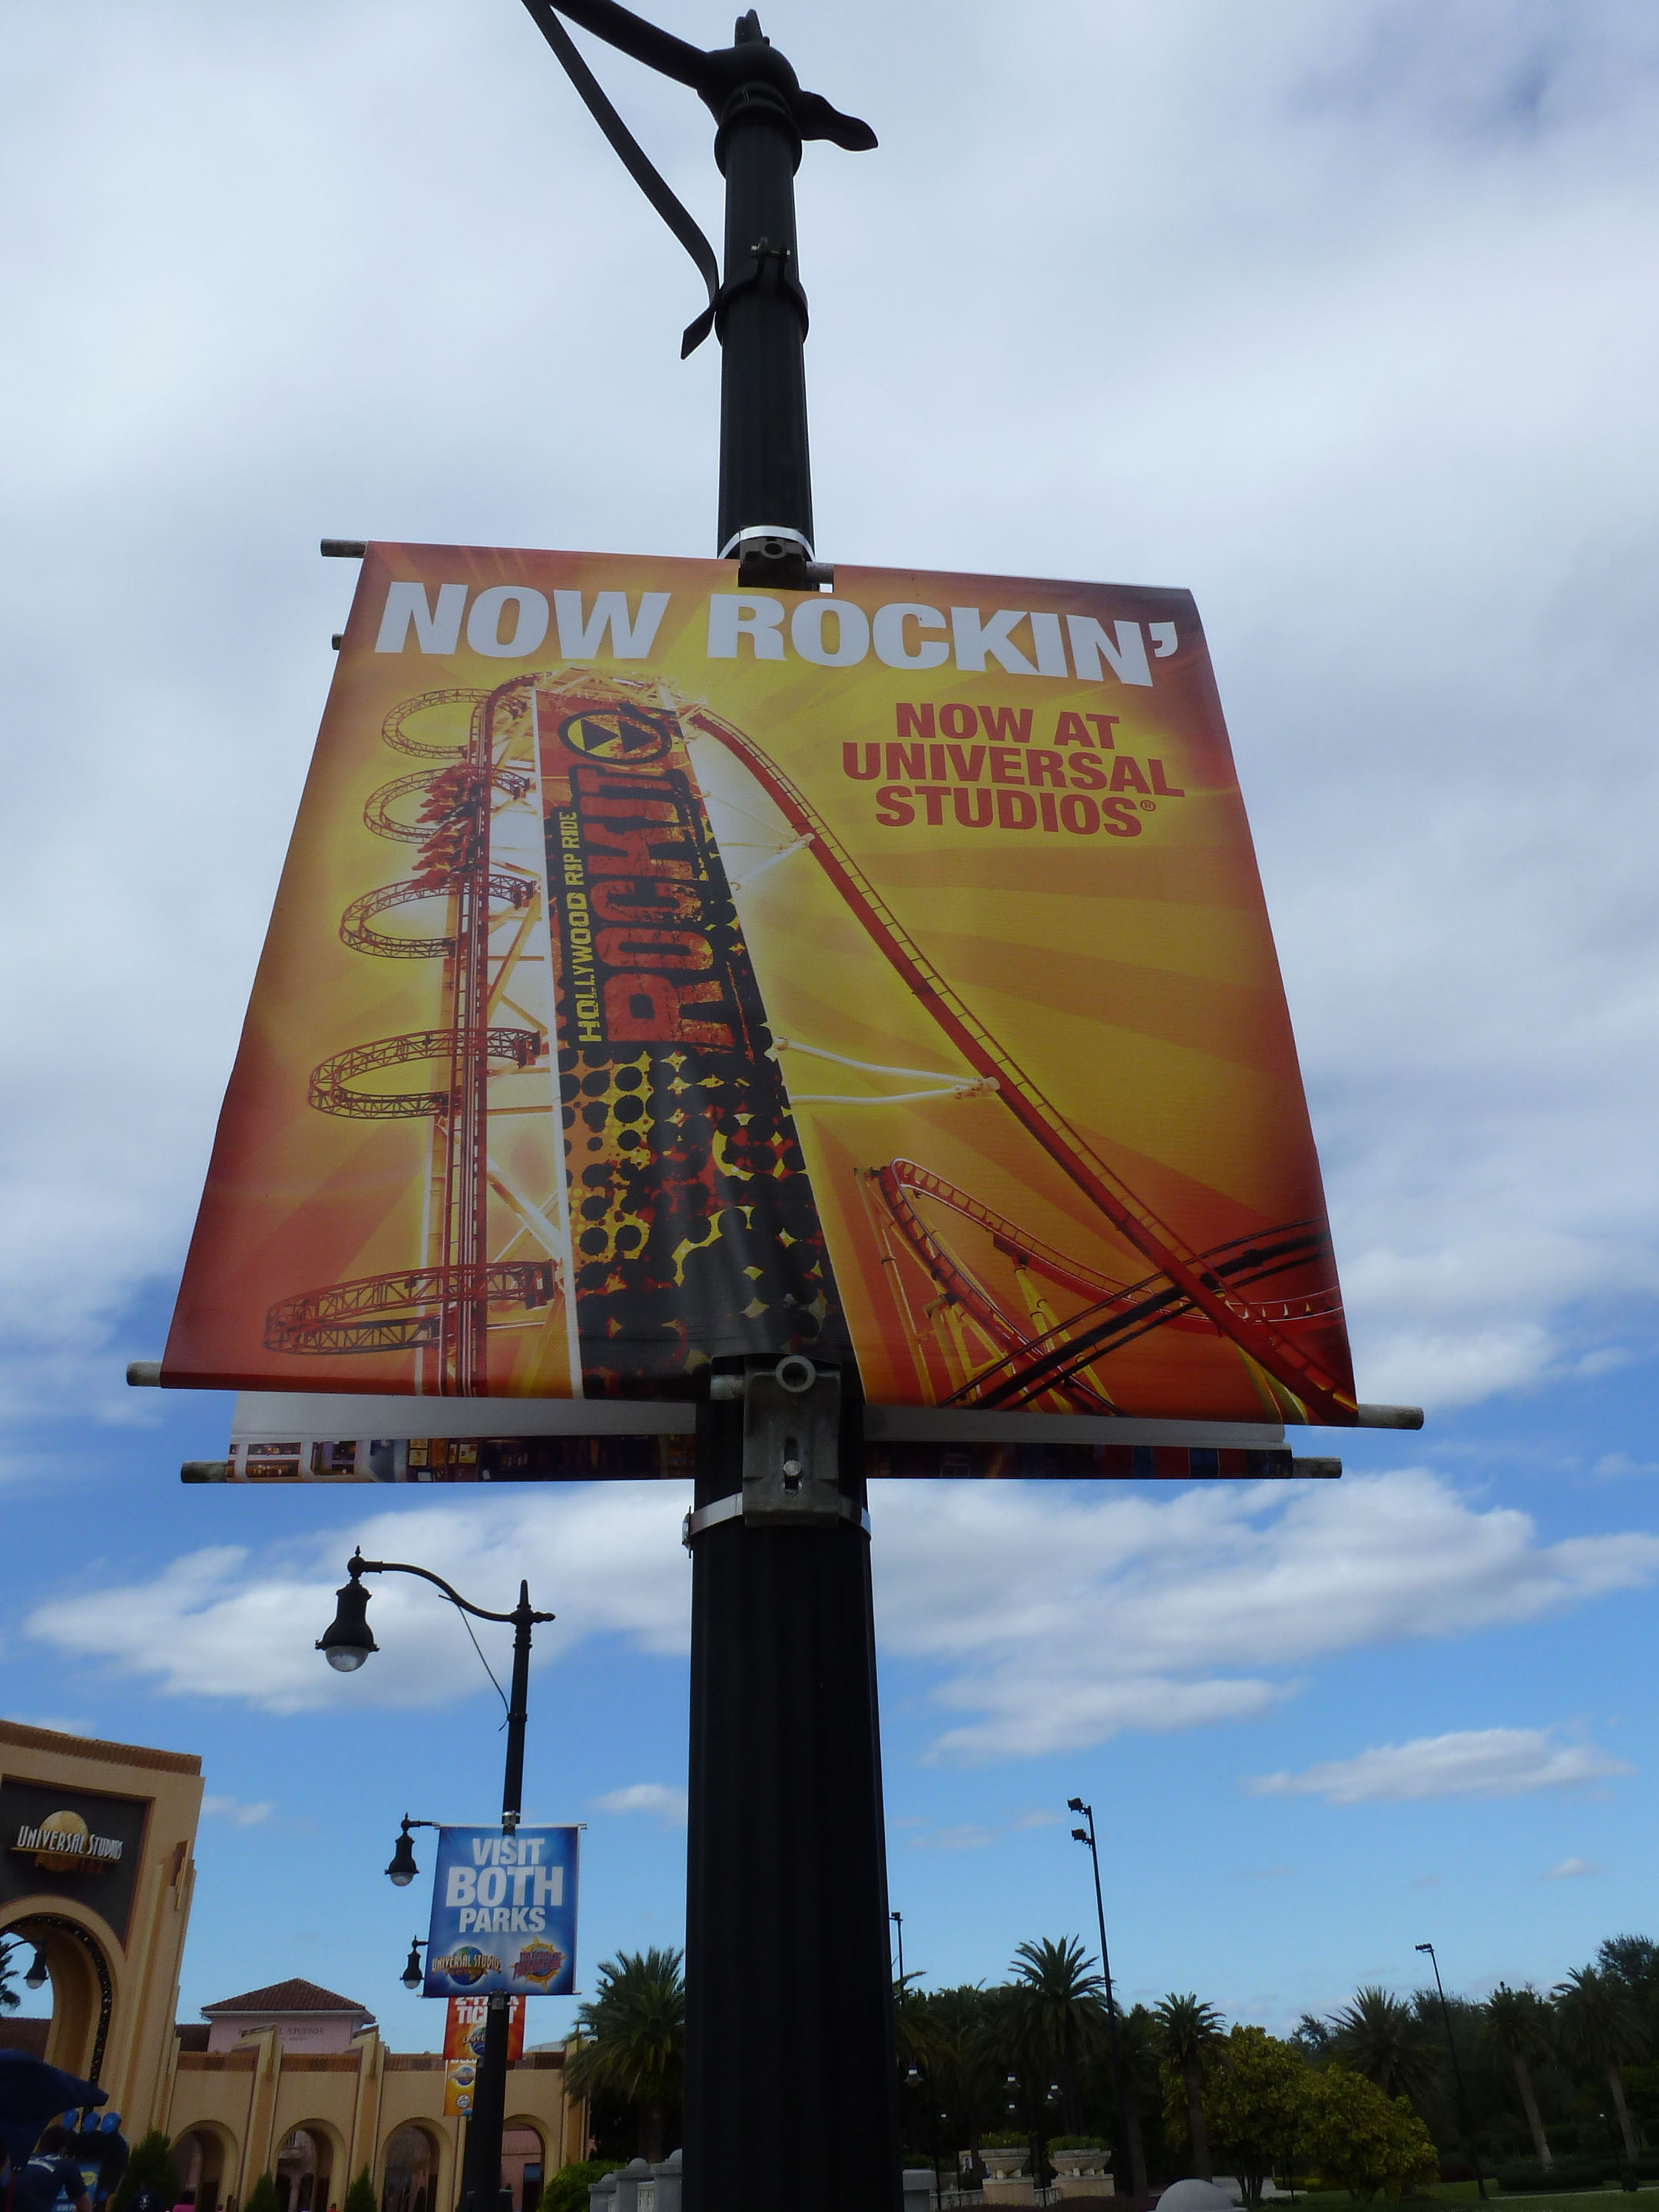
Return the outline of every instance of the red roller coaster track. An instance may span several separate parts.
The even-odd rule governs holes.
[[[796,836],[808,840],[819,866],[898,975],[975,1073],[995,1083],[998,1097],[1023,1127],[1098,1212],[1194,1307],[1279,1384],[1304,1413],[1333,1424],[1352,1425],[1357,1407],[1349,1390],[1259,1308],[1238,1296],[1213,1263],[1190,1247],[1091,1152],[1020,1066],[984,1028],[915,944],[831,830],[785,774],[743,732],[701,706],[684,716],[689,724],[726,747],[750,769]]]

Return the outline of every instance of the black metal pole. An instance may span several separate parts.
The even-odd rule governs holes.
[[[902,1992],[905,1984],[902,1945],[902,1914],[897,1911],[891,1911],[889,1917],[896,1929],[897,1962],[897,1982],[899,1989]]]
[[[472,2212],[496,2212],[501,2185],[501,2140],[504,2124],[511,2005],[511,1996],[498,1993],[489,1997],[483,2049],[475,2082],[473,2108],[467,2131],[461,2203]],[[507,1720],[501,1820],[504,1832],[515,1832],[521,1814],[528,1678],[532,1621],[526,1583],[521,1582],[520,1601],[511,1616],[515,1630]]]
[[[804,350],[809,315],[799,275],[793,180],[803,144],[792,110],[793,70],[765,40],[752,10],[737,23],[732,55],[734,79],[720,113],[714,154],[726,180],[724,278],[718,325],[722,348],[721,421],[717,538],[721,557],[741,551],[750,571],[770,570],[780,584],[804,585],[803,564],[812,558],[813,526]],[[771,532],[776,545],[744,544],[744,533]]]
[[[1484,2200],[1486,2195],[1483,2170],[1470,2129],[1463,2078],[1434,1946],[1431,1942],[1417,1944],[1418,1952],[1426,1952],[1431,1958],[1455,2077],[1460,2124],[1474,2166],[1479,2197]]]
[[[688,1868],[684,2212],[770,2212],[782,2186],[797,2212],[898,2212],[901,2185],[869,1544],[859,1518],[865,1504],[860,1408],[854,1391],[842,1390],[836,1487],[850,1512],[822,1524],[777,1525],[729,1510],[744,1497],[744,1404],[720,1397],[699,1407],[695,1521],[709,1516],[694,1540]]]
[[[1129,2140],[1126,2095],[1121,2064],[1116,2007],[1113,1991],[1104,1921],[1103,1893],[1092,1807],[1079,1801],[1071,1801],[1071,1809],[1081,1810],[1087,1820],[1087,1841],[1091,1852],[1097,1901],[1098,1929],[1108,2018],[1109,2058],[1112,2075],[1120,2182],[1125,2178],[1123,2170],[1127,2166],[1131,2191],[1134,2181]]]

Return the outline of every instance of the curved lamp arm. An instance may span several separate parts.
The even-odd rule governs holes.
[[[444,1578],[426,1569],[412,1564],[365,1559],[358,1549],[348,1563],[348,1573],[355,1583],[365,1572],[399,1571],[415,1575],[433,1583],[458,1607],[480,1619],[515,1626],[524,1610],[522,1606],[507,1613],[481,1608],[463,1598]],[[556,1615],[531,1609],[526,1615],[532,1623],[551,1622]]]

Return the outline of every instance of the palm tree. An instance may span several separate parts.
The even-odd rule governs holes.
[[[1404,2096],[1420,2110],[1437,2084],[1438,2057],[1412,2005],[1373,1985],[1360,1988],[1351,2005],[1334,2017],[1332,2053],[1355,2071],[1370,2080],[1390,2098]]]
[[[1607,1972],[1589,1967],[1573,1972],[1553,1992],[1566,2055],[1583,2067],[1604,2072],[1611,2090],[1628,2161],[1634,2164],[1638,2152],[1620,2069],[1620,2062],[1641,2058],[1645,2040],[1640,2015],[1621,1981]]]
[[[1129,2137],[1127,2146],[1117,2147],[1120,2172],[1124,2158],[1127,2159],[1133,2193],[1139,2199],[1148,2195],[1146,2160],[1140,2121],[1141,2096],[1157,2086],[1158,2024],[1152,2013],[1139,2002],[1127,2013],[1118,2012],[1118,2044],[1124,2084],[1125,2118]]]
[[[1017,2039],[1030,2071],[1054,2076],[1060,2086],[1066,2127],[1073,2132],[1078,2125],[1078,2074],[1082,2063],[1103,2034],[1106,2018],[1102,1995],[1103,1984],[1079,1938],[1058,1942],[1044,1940],[1018,1945],[1012,1967]]]
[[[1200,2002],[1194,1992],[1182,1996],[1170,1993],[1157,2007],[1158,2036],[1162,2059],[1182,2074],[1186,2091],[1189,2134],[1194,2162],[1200,2179],[1210,2182],[1213,2176],[1202,2105],[1202,2086],[1209,2051],[1221,2041],[1221,2017],[1212,2006]]]
[[[15,1958],[19,1946],[15,1942],[0,1940],[0,2010],[11,2011],[17,2009],[21,2002],[15,1984]]]
[[[1547,2172],[1554,2165],[1529,2075],[1528,2059],[1542,2055],[1547,2048],[1547,2023],[1543,2007],[1530,1985],[1516,1990],[1500,1982],[1483,2008],[1482,2039],[1491,2050],[1511,2066],[1540,2165]]]
[[[685,1999],[682,1952],[653,1948],[641,1954],[622,1953],[598,1970],[599,1996],[580,2007],[576,2028],[580,2040],[570,2057],[566,2080],[573,2094],[608,2094],[638,2108],[644,2156],[653,2164],[664,2160],[668,2109],[680,2100],[684,2078]]]

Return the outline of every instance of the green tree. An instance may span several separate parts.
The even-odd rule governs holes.
[[[1155,2009],[1160,2057],[1166,2073],[1178,2077],[1186,2099],[1188,2130],[1194,2160],[1199,2177],[1209,2182],[1214,2177],[1205,2124],[1202,2097],[1204,2079],[1210,2055],[1221,2039],[1220,2014],[1191,1992],[1184,1996],[1170,1993]]]
[[[1641,2017],[1624,1981],[1606,1972],[1589,1967],[1573,1972],[1553,1992],[1565,2051],[1569,2058],[1588,2069],[1604,2074],[1611,2091],[1628,2161],[1633,2164],[1638,2154],[1620,2071],[1621,2062],[1640,2059],[1645,2041]]]
[[[1303,2089],[1301,2140],[1311,2160],[1326,2179],[1346,2187],[1360,2202],[1368,2202],[1381,2191],[1395,2198],[1418,2180],[1437,2171],[1437,2155],[1428,2131],[1405,2097],[1390,2098],[1370,2079],[1338,2061],[1308,2071]]]
[[[1350,2006],[1334,2018],[1332,2051],[1343,2064],[1376,2085],[1389,2100],[1404,2096],[1419,2109],[1432,2096],[1437,2085],[1439,2057],[1413,2006],[1374,1985],[1360,1988]]]
[[[244,2203],[243,2212],[280,2212],[280,2203],[273,2174],[268,2170],[259,2174]]]
[[[1105,2033],[1106,2016],[1101,1993],[1103,1985],[1079,1938],[1055,1942],[1046,1939],[1018,1945],[1012,1969],[1015,2016],[1024,2070],[1059,2081],[1065,2130],[1074,2132],[1079,2124],[1079,2087],[1080,2069]]]
[[[349,2184],[343,2202],[342,2212],[377,2212],[376,2200],[369,2168],[365,2165]]]
[[[1239,2178],[1247,2205],[1260,2206],[1264,2183],[1294,2154],[1299,2136],[1309,2067],[1295,2044],[1279,2040],[1257,2026],[1236,2026],[1214,2053],[1203,2090],[1203,2105],[1210,2136]]]
[[[684,2078],[685,1998],[681,1952],[653,1948],[641,1954],[622,1953],[598,1970],[599,1994],[579,2008],[577,2028],[580,2039],[570,2055],[565,2076],[573,2094],[610,2094],[635,2108],[638,2117],[642,2154],[653,2164],[664,2159],[668,2111],[680,2100]]]
[[[1547,2052],[1547,2021],[1544,2008],[1530,1985],[1516,1990],[1500,1982],[1484,2007],[1484,2039],[1489,2050],[1510,2067],[1532,2137],[1535,2154],[1543,2170],[1552,2170],[1553,2162],[1532,2081],[1528,2061]]]
[[[162,2130],[152,2130],[141,2137],[131,2149],[125,2169],[112,2200],[112,2212],[123,2212],[129,2201],[141,2189],[149,2188],[156,2191],[168,2209],[179,2203],[182,2191],[182,2178],[169,2138]]]
[[[21,1996],[16,1985],[15,1961],[21,1946],[14,1942],[0,1939],[0,2010],[15,2011],[21,2004]]]

